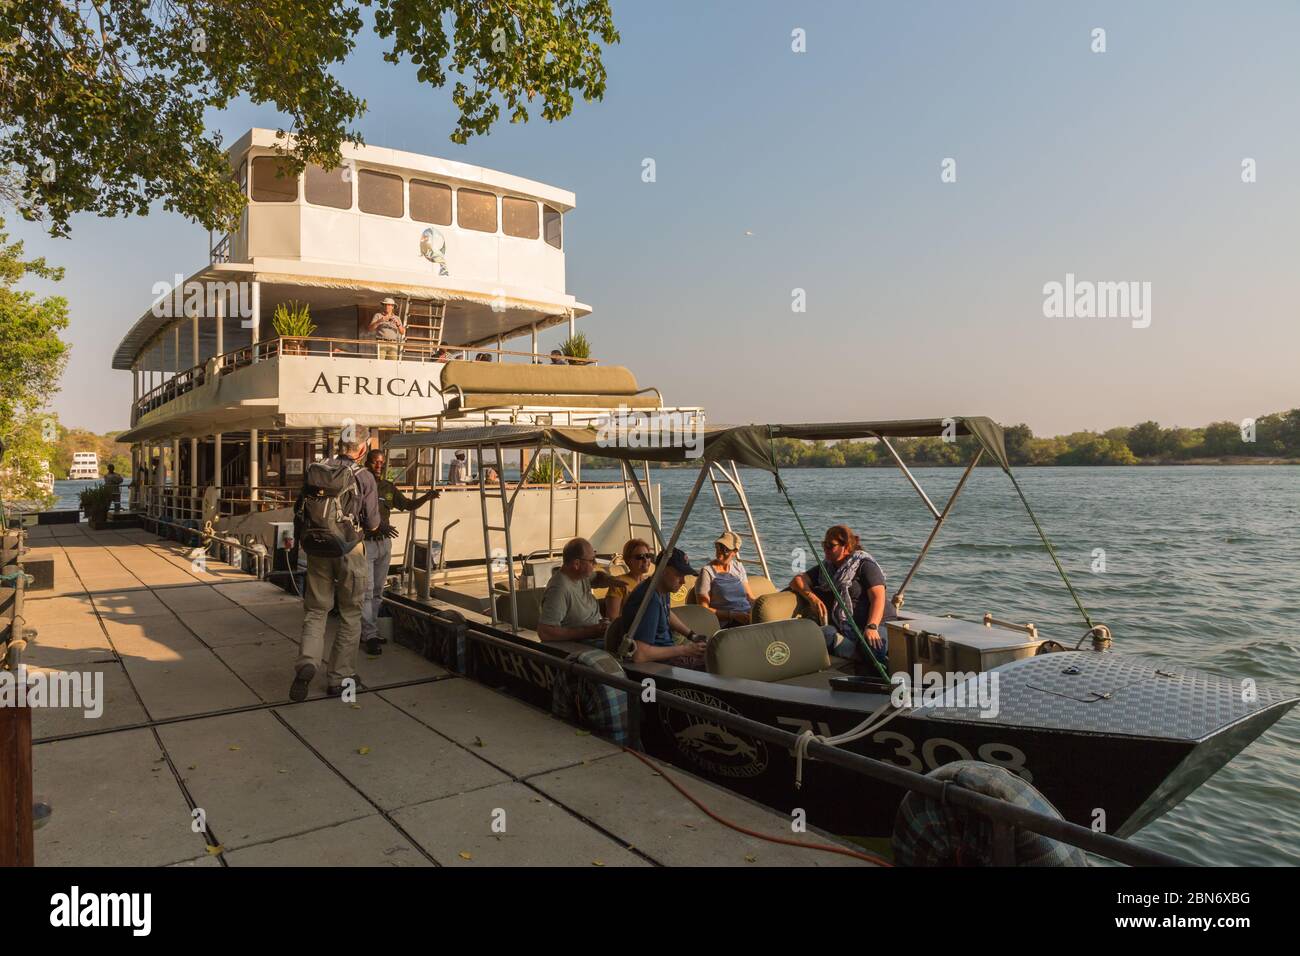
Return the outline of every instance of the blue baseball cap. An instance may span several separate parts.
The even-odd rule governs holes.
[[[673,569],[686,576],[698,576],[698,572],[690,565],[686,555],[681,549],[674,548],[670,555],[665,551],[660,553],[656,559],[656,566],[665,562]]]

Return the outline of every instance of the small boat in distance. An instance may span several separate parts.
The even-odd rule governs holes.
[[[94,480],[100,478],[100,471],[97,453],[93,451],[74,451],[73,459],[68,476],[68,480]]]

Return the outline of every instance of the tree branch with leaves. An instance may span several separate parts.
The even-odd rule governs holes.
[[[48,222],[51,233],[65,236],[71,216],[81,211],[107,216],[145,214],[155,201],[212,229],[227,230],[236,223],[245,201],[225,159],[221,137],[205,128],[204,116],[240,97],[273,106],[289,118],[282,145],[291,175],[310,162],[332,169],[340,163],[342,142],[363,140],[352,126],[367,108],[331,72],[353,52],[356,35],[367,26],[361,10],[372,10],[373,28],[390,45],[382,57],[390,63],[413,62],[420,82],[438,90],[456,76],[451,99],[461,114],[449,137],[459,144],[489,132],[505,107],[512,122],[526,122],[538,102],[541,117],[553,122],[571,115],[576,94],[589,101],[602,99],[607,81],[600,46],[619,42],[608,0],[84,0],[6,0],[0,8],[0,194],[30,220]]]

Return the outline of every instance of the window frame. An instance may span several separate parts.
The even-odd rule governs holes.
[[[408,194],[407,207],[408,217],[414,222],[419,222],[431,225],[451,226],[455,220],[455,199],[454,194],[457,190],[449,184],[436,181],[413,177],[408,180]],[[414,188],[417,184],[447,191],[447,221],[443,222],[433,219],[418,218],[414,211]]]
[[[542,238],[545,243],[558,251],[563,251],[564,231],[564,213],[548,203],[543,203],[541,215],[542,228]],[[547,233],[547,211],[554,214],[558,229],[557,241],[553,243]]]
[[[342,164],[334,170],[327,170],[315,164],[306,164],[302,177],[303,182],[302,193],[304,203],[315,208],[324,208],[350,211],[358,206],[357,190],[352,181],[345,179],[341,180],[347,188],[348,204],[344,206],[314,201],[308,196],[309,180],[309,175],[314,168],[327,176],[337,175],[343,177],[347,164]]]
[[[407,199],[406,194],[406,178],[397,173],[392,173],[376,169],[358,168],[356,175],[356,210],[362,213],[392,219],[401,219],[406,218]],[[371,176],[383,179],[396,179],[400,184],[400,211],[395,215],[384,212],[377,212],[366,209],[363,204],[363,194],[362,185],[366,176]]]
[[[265,161],[276,164],[283,165],[285,161],[281,157],[271,154],[253,156],[250,166],[250,176],[249,197],[252,202],[272,204],[287,204],[299,202],[302,194],[301,183],[301,175],[292,177],[295,190],[293,197],[265,199],[258,199],[256,195],[260,180],[258,170],[259,165]],[[285,180],[291,178],[275,176],[275,180]]]
[[[538,201],[524,197],[503,195],[500,198],[500,207],[501,229],[502,234],[509,237],[532,241],[539,239],[541,235],[541,213]],[[506,210],[508,202],[519,203],[526,203],[532,207],[532,233],[527,235],[521,235],[509,231],[507,227],[507,217]]]
[[[455,218],[457,228],[492,235],[499,234],[501,225],[500,204],[500,196],[495,192],[467,187],[456,188],[456,214]],[[461,197],[465,192],[477,196],[487,196],[493,199],[493,214],[494,226],[491,230],[479,228],[463,223],[461,213],[462,208]]]

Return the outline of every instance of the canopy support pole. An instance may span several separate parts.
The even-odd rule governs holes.
[[[936,521],[941,521],[940,513],[886,437],[878,436],[879,441],[884,445],[912,486],[924,501]]]
[[[692,489],[684,505],[670,539],[663,549],[663,554],[670,556],[677,543],[684,528],[688,517],[710,471],[712,463],[712,459],[705,459]],[[647,610],[649,601],[642,600],[625,635],[629,640],[635,634]],[[656,591],[662,578],[667,561],[657,561],[649,586],[650,591]]]
[[[982,457],[984,450],[981,446],[970,462],[949,499],[942,513],[937,519],[921,550],[900,586],[896,591],[892,600],[895,609],[902,608],[904,592],[919,567],[950,513],[967,480]]]

